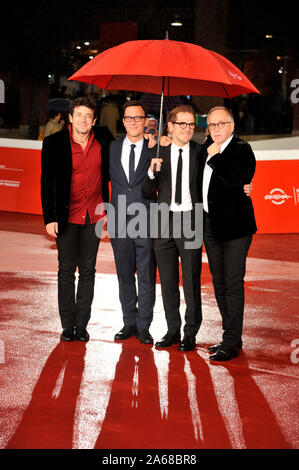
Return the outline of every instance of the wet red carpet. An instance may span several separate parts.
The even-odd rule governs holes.
[[[180,353],[175,346],[162,351],[140,343],[135,337],[121,344],[113,341],[114,334],[123,325],[118,296],[118,288],[110,242],[101,242],[97,264],[96,290],[89,330],[91,340],[87,343],[59,343],[60,323],[58,318],[56,280],[57,256],[54,242],[45,237],[41,217],[18,214],[0,213],[0,384],[0,448],[5,449],[297,449],[299,444],[298,405],[299,333],[298,328],[299,282],[299,235],[256,235],[250,251],[247,265],[246,286],[246,309],[242,351],[238,357],[226,363],[210,363],[206,347],[221,339],[221,320],[216,306],[205,254],[202,277],[203,323],[197,337],[197,350],[189,353]],[[151,331],[155,341],[164,335],[166,328],[159,285],[157,285],[157,299]]]

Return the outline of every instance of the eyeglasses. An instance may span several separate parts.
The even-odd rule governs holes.
[[[190,129],[194,130],[196,125],[196,123],[194,122],[192,123],[180,122],[170,121],[174,124],[175,124],[179,125],[181,129],[185,129],[188,125]]]
[[[233,121],[229,121],[225,122],[221,121],[217,123],[212,123],[208,124],[208,126],[209,130],[213,130],[218,127],[219,129],[223,129],[225,125],[225,124],[230,123]]]
[[[146,116],[123,116],[124,121],[129,123],[129,122],[133,121],[134,122],[141,122],[142,119],[146,119]]]

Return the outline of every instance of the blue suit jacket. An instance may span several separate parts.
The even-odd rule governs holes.
[[[147,140],[144,140],[141,154],[139,162],[135,172],[133,183],[130,185],[128,181],[121,162],[122,149],[124,138],[120,138],[110,143],[109,164],[109,170],[111,185],[111,204],[113,207],[109,209],[108,216],[108,225],[110,217],[115,217],[115,227],[107,225],[111,237],[113,235],[123,238],[125,235],[126,226],[130,216],[138,215],[139,211],[135,213],[132,204],[139,203],[145,217],[146,229],[147,237],[149,233],[150,214],[149,211],[150,203],[155,201],[155,199],[146,199],[143,194],[142,189],[142,184],[148,169],[150,162],[148,156],[148,145]],[[130,211],[130,205],[133,210]]]

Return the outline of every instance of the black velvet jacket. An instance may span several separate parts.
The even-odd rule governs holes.
[[[243,188],[244,184],[250,183],[254,175],[256,164],[255,157],[250,145],[245,141],[233,135],[232,140],[221,154],[219,153],[213,156],[208,163],[213,170],[208,191],[208,204],[210,220],[212,229],[215,236],[221,243],[230,240],[253,234],[257,231],[253,207],[251,198],[245,195]],[[212,142],[210,136],[202,147],[201,154],[205,162],[207,158],[207,148]],[[202,195],[202,183],[203,179],[201,174],[199,181],[200,193]]]
[[[68,222],[72,171],[72,155],[69,131],[66,127],[65,129],[49,136],[44,139],[41,154],[41,197],[44,221],[45,225],[52,222],[58,222],[58,235],[61,235]],[[95,138],[98,140],[101,146],[102,166],[102,193],[104,202],[109,202],[109,190],[108,186],[109,178],[109,145],[113,137],[109,130],[105,127],[94,127]]]

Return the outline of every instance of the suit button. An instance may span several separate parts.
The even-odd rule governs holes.
[[[129,186],[128,191],[131,191],[131,188]]]

